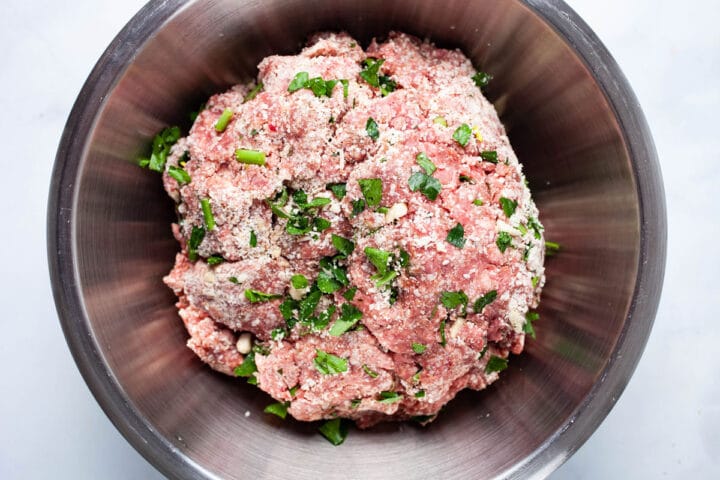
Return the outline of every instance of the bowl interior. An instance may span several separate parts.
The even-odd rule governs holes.
[[[122,403],[129,420],[104,403],[113,420],[144,454],[170,475],[187,477],[264,478],[482,478],[548,469],[562,461],[573,447],[546,448],[565,431],[606,371],[629,317],[640,262],[641,216],[636,176],[623,129],[610,102],[583,59],[533,5],[506,0],[426,2],[408,0],[322,1],[295,0],[159,2],[147,6],[110,49],[118,54],[104,57],[99,85],[108,85],[101,98],[85,99],[87,134],[74,138],[74,149],[84,152],[70,181],[72,192],[72,287],[80,292],[82,315],[65,322],[66,331],[88,330],[87,352],[75,352],[79,363],[94,362],[109,375],[101,385],[89,383],[102,402]],[[495,76],[486,93],[496,105],[527,175],[549,239],[562,244],[561,254],[547,261],[548,280],[541,304],[536,340],[528,340],[525,354],[514,358],[501,380],[484,392],[463,392],[428,429],[406,424],[388,424],[366,432],[352,431],[343,447],[334,448],[314,432],[318,425],[279,420],[261,413],[270,398],[245,382],[227,378],[202,365],[185,345],[187,335],[173,305],[174,297],[160,280],[172,265],[177,246],[169,229],[175,213],[157,175],[137,167],[133,160],[145,152],[153,135],[168,124],[189,125],[188,114],[211,94],[256,77],[256,63],[269,54],[297,52],[308,35],[319,30],[346,30],[363,43],[394,29],[433,39],[441,47],[460,47],[479,68]],[[639,347],[641,351],[650,321],[646,321]],[[183,7],[166,20],[175,5]]]

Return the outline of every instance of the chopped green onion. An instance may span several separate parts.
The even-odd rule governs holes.
[[[472,135],[472,130],[470,126],[464,123],[457,128],[453,134],[452,138],[460,145],[464,147],[468,144],[470,139]]]
[[[497,290],[491,290],[480,297],[475,301],[473,305],[473,309],[475,313],[481,313],[484,308],[491,303],[497,298]]]
[[[508,365],[508,361],[507,359],[495,356],[491,356],[486,365],[485,372],[488,374],[502,371],[506,369]]]
[[[379,375],[376,371],[372,370],[368,365],[364,364],[363,363],[362,369],[363,367],[364,372],[372,378],[377,378]]]
[[[245,298],[251,303],[255,303],[266,302],[278,298],[282,298],[282,295],[278,294],[271,294],[265,293],[250,289],[246,289],[244,293]]]
[[[212,231],[215,227],[215,222],[211,207],[210,200],[207,198],[202,198],[201,201],[201,207],[203,214],[205,224],[207,231]]]
[[[432,175],[436,170],[436,166],[431,160],[424,152],[421,152],[416,155],[416,161],[423,169],[427,175]]]
[[[464,237],[464,228],[462,224],[458,223],[450,230],[449,229],[446,239],[447,242],[460,249],[464,247],[466,240]]]
[[[167,171],[168,175],[177,181],[181,185],[186,184],[191,182],[191,178],[189,174],[183,169],[170,164]]]
[[[265,153],[258,151],[254,150],[242,149],[237,149],[235,153],[236,160],[241,163],[255,165],[264,166],[266,162],[265,159],[266,158]]]
[[[379,134],[378,125],[375,120],[371,117],[369,117],[366,123],[366,131],[368,135],[373,141],[377,141]]]
[[[494,151],[484,151],[480,153],[480,157],[485,161],[496,164],[498,163],[498,158],[497,151],[492,150]]]
[[[264,87],[263,82],[259,81],[256,86],[247,93],[243,100],[244,103],[254,99],[257,95],[258,93],[262,91],[263,87]]]
[[[427,347],[423,344],[413,342],[412,345],[412,349],[416,354],[420,354],[424,353]]]
[[[382,180],[378,178],[369,178],[365,179],[359,179],[358,181],[362,193],[366,201],[368,207],[373,207],[379,205],[381,201],[382,193]]]
[[[226,261],[225,260],[222,256],[218,255],[212,255],[206,259],[206,263],[211,266],[214,266],[222,263]]]
[[[507,232],[501,231],[503,232],[499,232],[496,242],[498,248],[503,254],[507,248],[511,245],[512,241],[511,235]]]
[[[230,108],[226,108],[221,115],[217,121],[215,125],[215,130],[220,133],[225,131],[226,128],[233,116],[233,112]]]
[[[501,197],[499,202],[504,213],[507,218],[510,218],[514,214],[516,209],[518,205],[517,201],[509,199],[505,197]]]
[[[549,241],[545,241],[546,255],[547,256],[552,256],[558,253],[561,247],[559,243]]]
[[[253,248],[257,246],[257,238],[256,234],[254,230],[251,230],[250,235],[249,243],[250,247],[254,247]]]
[[[319,428],[319,432],[331,443],[336,446],[342,444],[347,436],[348,432],[347,424],[341,418],[336,418],[326,422]]]
[[[327,375],[337,374],[348,371],[348,363],[346,359],[333,355],[318,349],[316,349],[316,356],[314,359],[314,364],[317,370],[322,374]]]
[[[149,168],[151,170],[162,173],[164,171],[167,158],[170,153],[171,147],[180,139],[180,130],[178,126],[165,128],[153,138],[151,154],[150,158],[142,158],[138,160],[140,166]]]
[[[188,256],[189,260],[193,262],[198,259],[198,254],[197,250],[200,244],[205,236],[205,229],[202,227],[193,226],[188,244]]]
[[[268,405],[263,411],[266,413],[269,413],[275,415],[284,420],[287,415],[288,407],[290,406],[290,402],[279,402]]]
[[[396,392],[390,391],[383,391],[379,393],[379,398],[378,402],[387,404],[394,403],[402,399],[401,395]]]

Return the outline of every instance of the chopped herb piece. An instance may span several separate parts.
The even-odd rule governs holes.
[[[417,172],[412,174],[408,181],[410,190],[414,192],[419,191],[430,200],[433,201],[437,198],[442,188],[439,180],[422,172]]]
[[[468,302],[468,298],[464,291],[461,290],[457,291],[443,291],[441,294],[440,300],[442,304],[446,309],[450,310],[454,309],[458,307],[462,307],[461,310],[463,316],[465,315]]]
[[[378,274],[373,276],[372,279],[375,280],[376,287],[380,288],[388,284],[398,276],[397,272],[393,270],[388,270],[385,274],[381,275]]]
[[[245,96],[243,100],[244,103],[254,99],[257,95],[260,91],[261,92],[264,87],[263,82],[259,81],[255,87],[248,92]]]
[[[263,409],[264,413],[269,413],[275,415],[284,420],[286,418],[287,414],[288,407],[290,406],[290,402],[278,402],[269,405]]]
[[[251,351],[245,357],[242,364],[234,368],[234,372],[235,376],[240,377],[252,377],[257,370],[255,359],[255,353]]]
[[[441,116],[438,116],[433,119],[433,123],[436,124],[446,127],[448,126],[447,122],[445,118]]]
[[[308,295],[299,302],[298,309],[298,313],[299,321],[300,321],[306,324],[313,315],[323,293],[319,290],[312,290]]]
[[[183,169],[170,164],[167,171],[168,175],[177,181],[181,185],[186,184],[191,182],[191,178],[189,174]]]
[[[382,214],[386,214],[389,212],[389,208],[387,207],[378,207],[377,210],[377,212]]]
[[[408,252],[403,249],[400,249],[399,256],[400,267],[406,268],[409,266],[410,262],[410,256]]]
[[[463,123],[454,132],[452,137],[457,143],[463,147],[467,145],[472,135],[472,130],[470,126],[464,123]]]
[[[415,398],[421,398],[425,397],[425,391],[423,390],[419,390],[414,394]]]
[[[481,313],[484,308],[491,303],[497,298],[497,290],[491,290],[480,297],[475,301],[473,305],[473,309],[475,313]]]
[[[222,256],[218,255],[212,255],[206,259],[207,264],[211,266],[217,265],[223,263],[225,260]]]
[[[250,137],[254,137],[258,135],[259,133],[260,132],[256,129],[251,129],[251,131],[249,133]]]
[[[293,399],[296,395],[296,394],[300,387],[299,385],[296,385],[288,390],[292,398],[293,396]]]
[[[207,198],[202,198],[201,201],[201,207],[203,214],[205,224],[207,231],[212,231],[215,227],[215,222],[211,207],[210,200]]]
[[[533,276],[531,280],[533,288],[535,288],[538,286],[540,279],[540,277],[538,276]]]
[[[370,85],[377,88],[380,86],[380,78],[378,74],[381,67],[385,60],[381,59],[368,58],[364,60],[365,66],[359,75]]]
[[[457,223],[450,231],[449,229],[446,239],[447,242],[458,248],[462,249],[466,243],[466,239],[464,237],[464,228],[461,223]]]
[[[477,72],[471,77],[477,87],[481,89],[487,86],[491,80],[492,80],[493,76],[484,72]]]
[[[314,229],[319,232],[321,232],[331,227],[331,222],[328,220],[324,218],[320,217],[316,217],[313,221]]]
[[[265,302],[282,297],[282,295],[276,294],[271,294],[265,293],[250,289],[246,289],[244,293],[245,298],[251,303],[256,303]]]
[[[518,224],[516,227],[519,232],[520,230],[521,235],[523,235],[527,234],[528,230],[526,226],[522,224]]]
[[[307,287],[308,285],[308,281],[306,277],[304,275],[300,274],[296,274],[291,277],[291,285],[296,289],[303,289]]]
[[[340,315],[329,332],[331,336],[339,336],[354,327],[362,317],[362,312],[354,306],[350,304],[343,304],[341,307],[341,311]]]
[[[323,271],[318,274],[317,280],[317,284],[318,288],[322,293],[329,294],[333,293],[341,288],[342,288],[342,284],[335,279],[331,272]]]
[[[494,151],[484,151],[480,153],[480,157],[485,161],[496,164],[498,163],[498,158],[497,151],[492,150]]]
[[[285,329],[283,328],[274,328],[270,333],[271,339],[277,341],[281,340],[285,337],[286,333]]]
[[[381,95],[384,97],[396,90],[398,84],[388,76],[382,74],[379,78],[380,87]]]
[[[280,309],[281,314],[286,322],[293,320],[294,311],[298,309],[298,304],[294,299],[288,298],[282,302],[279,306],[279,311]]]
[[[373,141],[377,141],[379,134],[378,125],[375,120],[371,117],[369,117],[366,123],[366,131],[368,135]]]
[[[332,234],[332,243],[335,248],[343,255],[347,257],[347,256],[351,255],[354,250],[355,246],[354,242],[334,234]]]
[[[314,359],[314,365],[319,372],[325,375],[338,374],[347,371],[348,367],[348,363],[346,359],[333,355],[318,349],[316,349],[316,356]]]
[[[206,108],[206,104],[202,103],[198,108],[197,110],[193,111],[191,111],[188,115],[189,119],[193,122],[196,120],[200,113],[201,112]]]
[[[365,200],[363,199],[358,199],[353,201],[352,202],[352,211],[351,216],[354,217],[358,215],[364,211],[366,207],[365,204]]]
[[[216,131],[220,133],[225,131],[226,128],[233,116],[233,112],[230,108],[226,108],[218,119],[214,127]]]
[[[306,87],[309,79],[309,75],[308,72],[298,72],[295,76],[290,83],[288,87],[288,92],[292,92],[291,93]]]
[[[303,209],[320,208],[327,205],[331,203],[331,199],[326,197],[317,197],[308,203],[304,204],[301,208]]]
[[[508,365],[508,360],[504,358],[499,357],[492,355],[486,365],[485,372],[488,374],[495,372],[499,372],[505,370]]]
[[[416,354],[420,354],[424,353],[427,347],[423,344],[413,342],[412,345],[412,349]]]
[[[414,416],[410,419],[420,424],[424,424],[435,418],[435,415],[417,415],[419,416]]]
[[[482,359],[483,355],[484,356],[488,349],[488,344],[486,343],[483,348],[480,352],[478,358],[478,359]]]
[[[512,241],[511,235],[507,232],[501,231],[503,232],[499,232],[496,242],[496,245],[503,254],[510,245],[511,245]]]
[[[420,377],[422,370],[422,368],[419,370],[413,375],[412,380],[414,383],[418,383],[420,381]]]
[[[289,218],[286,227],[286,232],[292,235],[303,235],[310,232],[312,230],[312,226],[310,222],[311,218],[304,216],[294,216]]]
[[[379,374],[375,371],[365,364],[363,364],[362,368],[366,374],[373,378],[377,378]]]
[[[436,170],[436,166],[431,160],[424,152],[421,152],[416,155],[416,161],[423,169],[427,175],[432,175]]]
[[[462,182],[474,183],[474,179],[472,177],[462,174],[459,175],[459,180]]]
[[[232,276],[228,278],[229,281],[234,284],[238,284],[240,283],[236,276]]]
[[[249,245],[254,248],[255,247],[257,246],[257,237],[255,232],[253,231],[255,230],[251,230],[250,234]]]
[[[537,219],[533,217],[529,217],[527,222],[529,227],[533,230],[534,234],[535,239],[540,239],[541,237],[541,233],[544,229]]]
[[[177,141],[180,137],[180,130],[178,126],[164,128],[153,140],[151,154],[150,158],[142,158],[138,160],[138,164],[143,168],[147,167],[151,170],[162,173],[164,171],[167,158],[170,153],[171,148]]]
[[[545,241],[546,256],[552,256],[558,253],[561,247],[559,243],[549,241]]]
[[[336,307],[334,305],[330,305],[327,310],[320,313],[317,318],[312,318],[310,322],[312,326],[313,330],[319,331],[325,328],[329,324],[330,320],[336,311]]]
[[[517,201],[509,199],[505,197],[501,197],[499,201],[500,204],[505,216],[509,218],[515,213],[518,203]]]
[[[356,409],[361,403],[362,399],[356,399],[358,398],[354,399],[350,402],[350,408],[352,409]]]
[[[329,189],[338,200],[342,200],[346,194],[346,183],[331,183],[326,185],[326,188]]]
[[[533,322],[539,319],[539,313],[535,312],[528,311],[525,316],[526,321],[523,327],[523,332],[529,335],[535,340],[536,336],[533,325]]]
[[[319,428],[319,432],[331,443],[336,446],[342,444],[347,436],[348,432],[347,424],[341,418],[336,418],[326,422]]]
[[[265,159],[266,158],[265,153],[259,151],[253,150],[241,149],[237,149],[235,153],[236,160],[241,163],[255,165],[264,166],[266,162]]]
[[[382,194],[382,180],[378,178],[368,178],[366,179],[359,179],[358,181],[362,193],[366,201],[367,206],[372,207],[380,205]]]
[[[348,97],[349,91],[349,81],[346,79],[341,79],[338,81],[342,84],[343,90],[343,97],[346,98]]]
[[[396,392],[390,391],[382,391],[379,395],[379,402],[387,404],[394,403],[402,399],[401,395]]]
[[[532,244],[527,244],[524,250],[523,255],[523,261],[527,262],[528,260],[530,251],[533,246]]]
[[[330,97],[333,89],[337,82],[336,80],[330,80],[326,81],[319,77],[315,77],[307,80],[305,87],[311,90],[316,97],[320,97],[325,96]]]
[[[346,300],[351,301],[353,300],[357,291],[357,287],[352,287],[345,292],[344,291],[343,296]]]
[[[479,199],[474,199],[472,203],[477,206],[481,206],[485,204],[484,203],[483,200]]]
[[[445,326],[446,328],[446,320],[444,319],[440,322],[439,331],[441,340],[440,343],[441,346],[445,347],[447,342],[446,341]]]
[[[198,259],[198,254],[197,250],[200,244],[205,236],[205,229],[202,227],[193,226],[190,238],[188,242],[188,256],[189,260],[193,262]]]
[[[391,253],[386,251],[381,250],[370,247],[366,247],[364,250],[365,255],[366,255],[371,263],[377,268],[378,274],[383,275],[387,272],[388,263],[390,262]]]

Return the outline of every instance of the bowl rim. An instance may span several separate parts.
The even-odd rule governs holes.
[[[545,477],[560,466],[585,442],[611,410],[626,386],[643,352],[657,312],[665,272],[667,233],[666,207],[661,171],[650,130],[636,97],[613,57],[587,24],[563,0],[516,0],[549,25],[583,62],[613,110],[630,157],[639,204],[640,224],[640,248],[635,286],[624,324],[608,362],[588,394],[561,426],[524,460],[499,475],[503,478]],[[63,332],[77,366],[95,398],[107,416],[126,439],[144,458],[162,473],[173,478],[194,479],[217,478],[208,471],[181,452],[159,433],[135,407],[104,360],[89,323],[75,264],[76,253],[75,232],[78,189],[76,178],[85,155],[86,143],[105,104],[106,93],[112,90],[121,78],[135,53],[165,23],[193,0],[151,0],[128,22],[103,53],[85,82],[70,113],[59,144],[52,173],[47,212],[47,252],[53,295]]]

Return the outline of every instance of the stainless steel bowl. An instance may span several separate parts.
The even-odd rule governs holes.
[[[617,65],[587,25],[560,0],[461,0],[433,1],[395,0],[214,0],[200,1],[152,1],[130,21],[99,60],[72,110],[57,154],[48,210],[48,246],[54,294],[65,335],[81,372],[105,412],[135,448],[166,475],[178,478],[471,478],[544,476],[557,467],[587,439],[618,399],[642,352],[655,315],[663,277],[666,240],[664,194],[652,139],[638,103]],[[232,84],[254,78],[258,61],[271,53],[294,53],[310,33],[327,30],[347,30],[363,42],[396,29],[432,39],[441,46],[459,47],[495,79],[486,91],[498,109],[529,178],[549,239],[562,243],[562,253],[547,261],[548,279],[537,325],[538,337],[487,392],[463,392],[429,428],[393,423],[365,432],[353,431],[344,445],[336,448],[314,433],[317,425],[278,421],[260,413],[269,398],[252,387],[215,373],[201,364],[185,346],[186,334],[173,306],[173,295],[160,283],[178,249],[168,228],[174,217],[173,206],[162,190],[160,178],[132,163],[165,124],[187,123],[187,115],[208,96]]]

